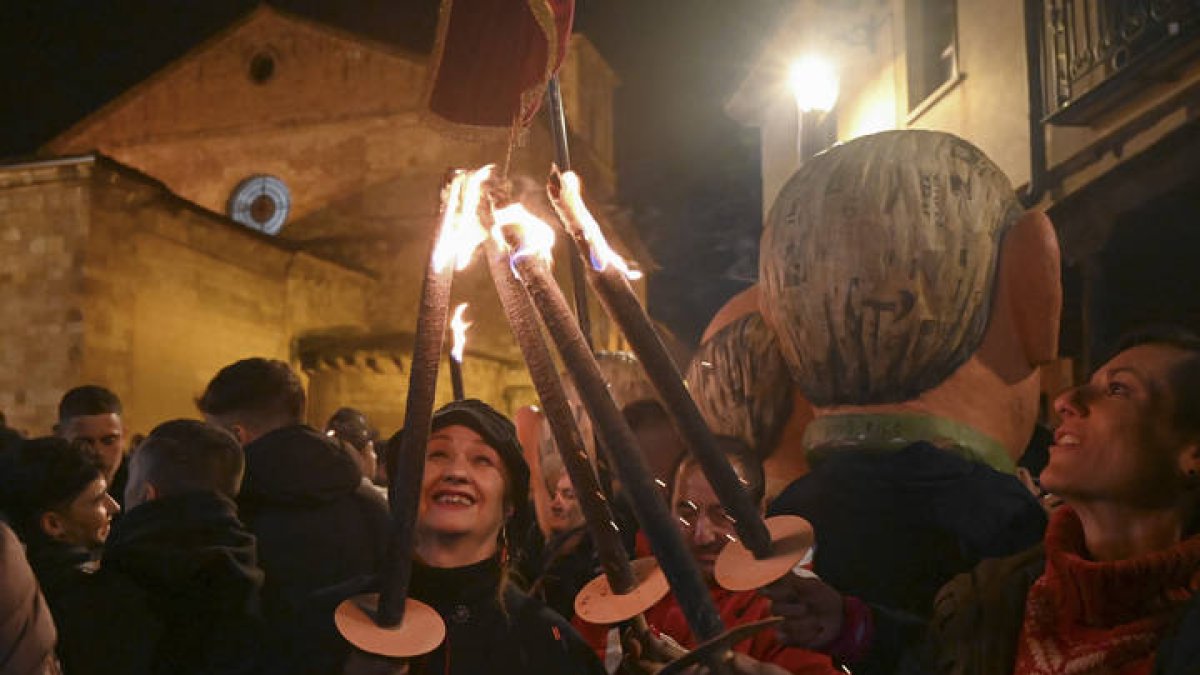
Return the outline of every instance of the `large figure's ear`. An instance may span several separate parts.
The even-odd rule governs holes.
[[[1052,223],[1046,215],[1038,211],[1028,211],[1010,229],[1003,239],[998,267],[995,303],[991,320],[998,321],[997,311],[1006,312],[1015,338],[1019,343],[1030,366],[1036,366],[1054,360],[1057,356],[1062,299],[1061,278],[1061,256],[1057,238]]]

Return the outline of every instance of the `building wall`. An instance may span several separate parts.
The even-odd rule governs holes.
[[[339,407],[352,407],[363,411],[375,427],[386,437],[403,427],[409,377],[409,363],[393,354],[362,352],[332,364],[323,363],[306,372],[309,383],[309,420],[315,425],[322,426]],[[536,399],[523,364],[495,359],[489,356],[469,352],[464,356],[463,369],[464,392],[467,397],[480,399],[511,416],[522,406],[532,404]],[[443,361],[439,373],[435,408],[452,401],[452,389],[448,363]]]
[[[447,169],[509,163],[509,174],[528,195],[541,195],[554,152],[545,119],[536,120],[523,142],[509,157],[504,132],[486,142],[430,121],[421,112],[426,60],[264,6],[88,117],[42,149],[47,156],[98,151],[112,158],[90,183],[76,229],[92,224],[87,239],[80,242],[77,362],[56,377],[43,397],[54,404],[64,388],[85,380],[111,386],[125,401],[131,430],[143,432],[166,417],[195,415],[193,400],[217,369],[236,359],[256,355],[295,361],[298,341],[312,335],[370,335],[414,330],[421,278],[437,216],[439,191]],[[603,223],[616,213],[611,106],[616,77],[585,38],[574,37],[562,78],[577,171],[583,176],[589,202]],[[471,301],[473,321],[465,373],[469,392],[508,412],[533,401],[532,389],[507,330],[484,265],[478,263],[455,280],[454,301]],[[408,374],[407,354],[391,354],[386,361],[365,354],[310,369],[310,421],[319,425],[341,404],[362,407],[383,428],[400,426]],[[244,230],[224,217],[231,192],[240,181],[260,172],[280,177],[292,192],[291,214],[278,239]],[[636,233],[618,218],[613,247],[639,257]],[[624,346],[593,303],[593,320],[601,347]],[[45,208],[19,230],[18,251],[32,231],[51,228]],[[556,272],[570,294],[568,250],[560,245]],[[272,76],[256,83],[251,66],[265,55],[272,60]],[[29,412],[19,419],[43,428],[50,422],[44,412]],[[442,399],[449,399],[448,373],[443,374]],[[542,196],[540,211],[553,217]]]
[[[1027,182],[1030,174],[1023,12],[1020,0],[958,0],[958,78],[910,112],[908,98],[904,0],[884,0],[875,11],[844,11],[801,0],[764,52],[754,76],[760,81],[744,85],[736,96],[758,100],[755,124],[761,127],[764,212],[768,211],[780,187],[800,164],[795,105],[782,81],[789,60],[808,53],[821,54],[833,64],[841,81],[835,111],[839,142],[888,129],[916,128],[946,131],[969,139],[998,163],[1016,186]]]
[[[912,116],[907,111],[898,119],[907,120],[906,127],[946,131],[961,136],[979,147],[1002,168],[1015,187],[1027,182],[1030,175],[1028,123],[1028,98],[1023,13],[1023,3],[1019,0],[958,0],[958,60],[960,80],[929,105],[923,114]],[[907,77],[903,23],[904,11],[903,0],[893,0],[896,53],[894,72],[897,82],[897,99],[907,109]]]
[[[92,382],[112,388],[123,400],[130,430],[144,432],[165,418],[197,416],[194,399],[219,368],[242,357],[259,356],[291,360],[293,338],[310,331],[366,330],[367,300],[377,284],[371,277],[288,248],[184,202],[153,181],[105,160],[86,159],[63,167],[4,168],[0,175],[0,266],[18,291],[0,305],[6,319],[0,329],[0,351],[6,364],[0,377],[0,403],[14,426],[39,434],[50,432],[59,396],[69,387]]]
[[[35,433],[46,433],[55,416],[59,399],[64,390],[73,384],[83,361],[84,308],[84,278],[81,267],[84,259],[89,225],[88,184],[93,167],[87,162],[72,162],[56,165],[0,168],[0,284],[3,300],[0,304],[0,405],[9,426]]]

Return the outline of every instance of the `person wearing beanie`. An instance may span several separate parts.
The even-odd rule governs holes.
[[[353,408],[345,407],[337,409],[325,426],[325,436],[341,441],[351,450],[356,461],[360,464],[364,477],[373,483],[375,477],[378,460],[375,446],[376,433],[363,413]]]
[[[602,666],[573,628],[562,618],[516,588],[508,579],[507,565],[514,546],[509,533],[527,531],[532,514],[529,496],[530,475],[512,421],[485,403],[472,399],[449,403],[434,413],[426,454],[416,527],[416,556],[413,563],[410,596],[435,608],[446,624],[446,639],[434,652],[411,660],[408,672],[455,675],[473,673],[513,674],[546,673],[603,673]]]

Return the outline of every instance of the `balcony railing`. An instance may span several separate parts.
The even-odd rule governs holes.
[[[1048,121],[1057,124],[1088,124],[1118,105],[1127,98],[1131,87],[1144,86],[1144,82],[1167,79],[1182,62],[1200,51],[1200,0],[1046,0],[1046,76]]]

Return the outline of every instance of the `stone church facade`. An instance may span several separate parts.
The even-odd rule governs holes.
[[[523,143],[508,158],[505,139],[466,138],[427,118],[422,103],[428,58],[264,6],[58,135],[33,159],[0,163],[0,382],[0,406],[13,426],[37,434],[48,432],[62,391],[85,381],[109,386],[123,398],[130,430],[144,432],[166,418],[196,415],[193,401],[218,368],[241,357],[263,356],[287,360],[305,375],[309,391],[309,422],[320,424],[342,404],[361,408],[387,433],[401,425],[420,280],[436,218],[439,186],[448,169],[508,162],[510,176],[536,196],[554,157],[544,118],[535,121]],[[616,77],[584,37],[575,36],[561,75],[576,169],[584,179],[589,201],[625,253],[647,267],[651,262],[616,206],[611,109]],[[467,392],[510,412],[534,400],[533,390],[505,325],[484,265],[478,264],[457,276],[453,302],[471,302],[472,327],[464,367]],[[623,344],[594,307],[595,338],[601,348],[620,349]],[[560,249],[556,268],[568,292],[566,254]],[[449,399],[448,373],[443,371],[439,399]]]

